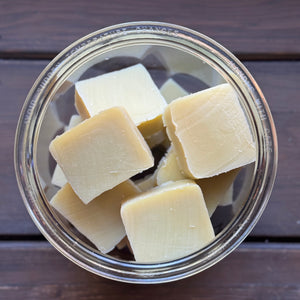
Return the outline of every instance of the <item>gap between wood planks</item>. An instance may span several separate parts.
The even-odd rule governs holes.
[[[295,61],[300,60],[300,53],[233,53],[239,60],[246,61]],[[59,54],[56,52],[29,52],[7,51],[0,51],[0,59],[15,60],[51,60]]]
[[[257,237],[253,236],[249,236],[242,242],[247,244],[258,243],[264,243],[266,244],[271,243],[269,244],[279,243],[283,244],[284,243],[294,244],[299,243],[300,245],[300,236],[298,237],[273,237],[261,236]],[[29,241],[33,241],[37,242],[42,241],[42,242],[46,241],[45,237],[42,235],[36,234],[24,235],[20,234],[16,235],[14,234],[12,235],[0,235],[0,243],[3,242],[16,242]]]

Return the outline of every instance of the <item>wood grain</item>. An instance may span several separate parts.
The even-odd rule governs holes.
[[[56,0],[50,1],[16,0],[14,1],[0,1],[0,53],[2,57],[25,56],[29,53],[40,56],[52,56],[77,39],[89,33],[108,26],[125,22],[146,20],[167,22],[185,26],[203,33],[211,37],[232,51],[248,57],[299,57],[300,51],[300,2],[296,0],[259,0],[249,1],[219,0],[215,1],[205,0],[175,0],[171,2],[167,0],[157,0],[149,1],[129,0],[125,1],[117,0],[104,1],[91,0],[87,2],[80,0],[64,1]]]
[[[1,138],[0,149],[0,189],[1,193],[0,210],[0,234],[4,235],[13,234],[38,234],[39,232],[34,225],[26,211],[20,195],[15,177],[13,164],[14,136],[20,111],[27,95],[36,78],[45,66],[47,62],[33,61],[22,62],[16,61],[0,61],[0,91],[2,108],[0,111],[0,134]]]
[[[260,299],[267,300],[272,299],[298,300],[300,296],[300,245],[284,244],[272,244],[267,247],[263,244],[244,245],[216,265],[205,271],[192,277],[179,281],[165,284],[153,285],[134,285],[116,282],[93,275],[76,266],[65,258],[46,242],[35,243],[31,242],[25,243],[2,243],[0,245],[0,299],[10,300],[25,299],[111,299],[125,299],[156,299],[160,297],[164,299],[221,299],[225,300]]]
[[[269,204],[261,219],[252,232],[252,236],[269,237],[300,237],[300,220],[299,213],[300,209],[299,194],[300,170],[300,112],[298,87],[300,80],[300,62],[246,62],[246,66],[252,73],[261,87],[273,113],[278,133],[279,147],[279,165],[277,178]],[[39,73],[47,63],[47,61],[9,61],[1,60],[0,65],[0,86],[1,102],[5,108],[0,110],[0,132],[2,140],[0,147],[0,188],[1,192],[0,211],[0,235],[10,235],[39,234],[28,215],[22,202],[16,183],[13,166],[13,150],[14,134],[19,113],[27,93]]]
[[[272,112],[277,132],[279,149],[278,166],[278,170],[274,188],[267,208],[263,216],[254,229],[251,235],[262,236],[288,236],[292,237],[300,236],[300,207],[299,203],[300,179],[300,118],[299,89],[298,83],[300,80],[300,61],[296,62],[262,62],[258,63],[250,62],[245,63],[246,66],[253,75],[261,88],[263,92]]]
[[[18,0],[10,1],[0,0],[0,138],[0,300],[37,299],[109,299],[164,299],[247,300],[300,299],[300,201],[300,116],[299,93],[300,71],[300,0],[255,0],[251,1],[217,0],[153,0],[149,1],[129,0],[88,0],[56,0],[48,1]],[[19,193],[14,173],[13,158],[14,136],[18,118],[24,100],[35,79],[52,57],[72,42],[93,31],[118,23],[141,20],[162,21],[185,26],[203,33],[219,42],[242,59],[259,84],[270,106],[277,129],[279,145],[279,161],[277,179],[268,205],[265,212],[247,240],[240,247],[218,264],[195,276],[176,282],[157,285],[134,285],[117,282],[99,277],[80,268],[65,258],[45,241],[29,217]],[[257,243],[269,239],[270,243]]]

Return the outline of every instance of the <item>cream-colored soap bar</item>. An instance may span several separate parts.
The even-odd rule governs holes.
[[[165,129],[163,129],[159,131],[148,137],[145,137],[145,139],[150,148],[154,148],[154,147],[163,143],[164,143],[165,140],[168,140]]]
[[[65,131],[69,130],[69,129],[73,128],[79,124],[83,121],[83,118],[81,116],[77,115],[72,115],[69,121],[69,124],[65,127]]]
[[[201,190],[193,181],[183,180],[184,181],[170,182],[134,197],[122,204],[121,211],[121,215],[126,232],[135,257],[136,261],[141,263],[160,262],[176,259],[192,253],[200,249],[213,240],[214,236],[214,232],[212,226],[205,204]]]
[[[51,182],[52,184],[58,187],[62,187],[68,182],[61,168],[57,163],[55,167]]]
[[[171,143],[168,137],[160,144],[166,149],[169,149],[171,145]]]
[[[160,91],[167,103],[171,103],[174,99],[188,95],[188,92],[184,89],[175,81],[171,78],[170,78],[161,86]]]
[[[127,236],[125,236],[116,246],[117,249],[120,250],[124,249],[127,245],[127,239],[128,241]]]
[[[120,242],[116,245],[117,249],[121,250],[125,248],[126,247],[127,247],[129,251],[133,254],[133,252],[131,246],[127,237],[126,235]]]
[[[75,104],[78,111],[82,117],[87,118],[94,115],[103,110],[116,106],[121,106],[125,108],[134,122],[139,128],[145,137],[159,131],[163,126],[161,116],[167,104],[148,72],[143,65],[139,64],[133,66],[85,80],[77,82],[75,86]]]
[[[200,179],[195,182],[201,187],[210,218],[217,207],[224,198],[225,196],[241,168],[238,168],[222,174],[209,178]]]
[[[235,169],[233,170],[210,178],[200,179],[196,181],[200,186],[202,190],[205,202],[210,216],[213,214],[218,205],[226,206],[232,204],[233,188],[232,190],[233,185],[232,184],[238,173],[240,169]],[[159,164],[157,169],[156,176],[157,185],[160,185],[166,182],[171,181],[176,181],[180,180],[187,179],[185,175],[180,171],[177,160],[176,154],[173,148],[171,146],[166,155]]]
[[[54,158],[62,169],[68,181],[75,192],[84,203],[87,203],[99,195],[133,176],[154,165],[154,160],[151,152],[144,139],[132,121],[125,109],[119,107],[115,107],[104,111],[85,121],[61,135],[56,137],[50,144],[50,151]]]
[[[231,170],[250,163],[254,161],[256,156],[255,144],[252,137],[248,123],[241,107],[236,93],[229,84],[224,84],[175,100],[169,104],[164,113],[163,119],[167,129],[167,133],[172,142],[178,157],[180,167],[189,177],[196,178],[202,178],[211,177]]]
[[[149,175],[144,178],[140,179],[135,182],[138,187],[143,192],[147,191],[151,189],[156,186],[156,172],[154,173]]]
[[[232,205],[233,203],[233,184],[232,184],[225,193],[222,198],[219,204],[219,206],[225,206]]]
[[[187,178],[184,174],[179,168],[176,154],[172,146],[171,146],[168,151],[166,155],[161,160],[158,166],[157,171],[156,177],[157,185],[160,185],[168,181],[175,181],[184,179],[188,179]]]
[[[139,191],[131,180],[129,180],[104,193],[100,196],[96,198],[90,203],[86,205],[78,198],[69,184],[67,184],[61,189],[57,193],[51,200],[50,204],[71,223],[75,226],[75,228],[89,239],[101,252],[106,253],[112,250],[125,236],[125,230],[120,215],[121,202],[128,197],[134,196],[139,193]]]
[[[59,187],[63,187],[67,182],[67,180],[62,170],[58,164],[56,164],[53,175],[51,181],[52,184]],[[65,131],[66,131],[74,127],[83,121],[83,119],[78,115],[72,115],[70,119],[69,123],[66,127],[65,125]]]

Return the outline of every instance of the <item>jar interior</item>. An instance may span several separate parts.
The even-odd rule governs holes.
[[[60,188],[50,183],[56,164],[49,151],[49,144],[56,135],[63,133],[72,115],[77,114],[74,103],[75,82],[118,70],[140,63],[146,67],[159,89],[165,81],[171,78],[189,93],[193,93],[228,81],[214,68],[212,63],[205,57],[196,56],[178,49],[160,45],[153,46],[144,43],[140,45],[123,46],[116,49],[93,54],[77,65],[71,73],[59,81],[54,92],[51,96],[47,110],[41,124],[37,145],[37,154],[36,158],[37,174],[40,184],[41,194],[43,195],[44,205],[49,205],[49,201]],[[232,185],[233,200],[231,204],[224,206],[218,206],[211,218],[216,236],[234,220],[249,197],[255,168],[253,163],[242,168]],[[75,237],[78,242],[87,247],[92,247],[97,253],[97,249],[66,220],[52,209],[58,223],[65,229],[67,233]],[[129,261],[134,259],[126,247],[122,250],[115,249],[108,254],[112,257]],[[163,156],[165,149],[159,148],[156,155],[157,161]]]

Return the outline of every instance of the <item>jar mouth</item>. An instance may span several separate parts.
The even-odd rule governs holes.
[[[21,112],[16,132],[14,157],[15,161],[15,170],[19,188],[26,207],[32,219],[41,232],[53,246],[69,259],[86,270],[110,279],[127,282],[138,283],[159,283],[172,281],[187,277],[204,270],[221,260],[238,246],[249,233],[257,222],[266,206],[274,183],[277,169],[278,151],[276,132],[273,120],[267,103],[259,87],[248,71],[235,56],[218,43],[202,34],[177,25],[157,22],[133,22],[112,26],[92,33],[80,39],[61,52],[43,71],[34,84],[27,97]],[[210,244],[197,252],[183,258],[168,262],[153,264],[142,264],[117,259],[107,255],[100,254],[94,249],[81,242],[60,223],[55,213],[51,208],[41,186],[38,174],[36,157],[37,153],[37,141],[42,120],[54,94],[59,90],[63,82],[73,74],[76,69],[82,67],[90,61],[91,56],[97,53],[109,53],[124,46],[148,45],[146,44],[167,46],[197,57],[210,65],[235,88],[241,100],[241,104],[248,118],[257,147],[257,158],[255,164],[251,183],[245,204],[231,221],[216,237]]]

